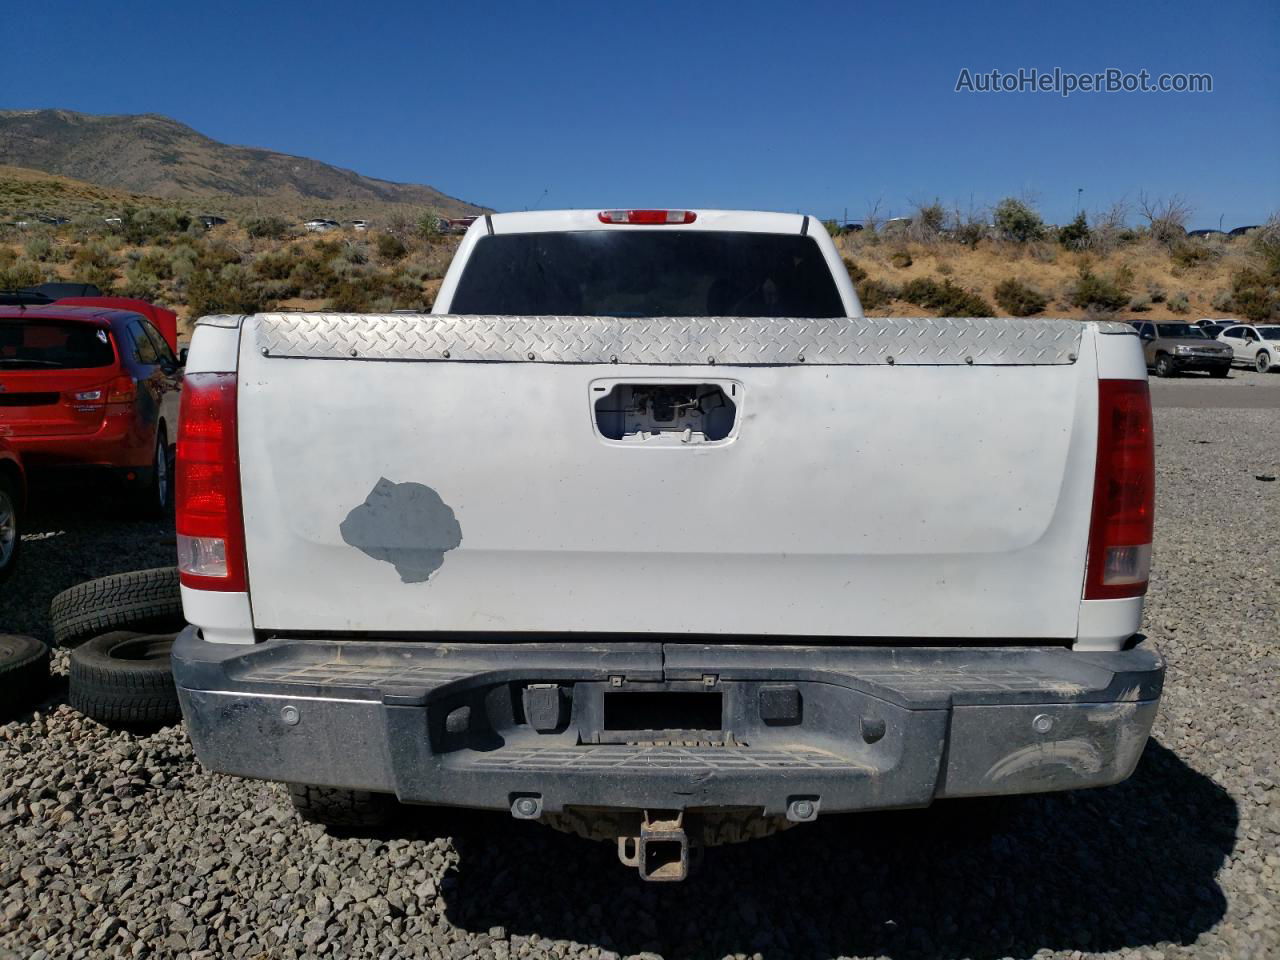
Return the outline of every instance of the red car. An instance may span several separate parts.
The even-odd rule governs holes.
[[[18,454],[6,440],[0,437],[0,585],[7,579],[15,567],[20,539],[21,526],[20,519],[25,506],[26,495],[25,478],[22,462]]]
[[[42,468],[94,468],[114,474],[137,493],[143,507],[152,514],[161,515],[169,504],[172,443],[176,430],[182,363],[168,340],[142,312],[55,303],[28,307],[0,307],[0,435],[20,452],[29,472]]]
[[[92,306],[125,310],[141,314],[160,332],[175,355],[179,350],[177,339],[177,316],[175,312],[144,300],[124,297],[97,296],[95,297],[61,297],[56,302],[60,305]]]

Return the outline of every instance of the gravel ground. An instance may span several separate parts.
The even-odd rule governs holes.
[[[295,819],[280,788],[203,773],[179,726],[146,736],[109,732],[64,706],[66,656],[56,657],[57,686],[45,706],[0,728],[0,957],[429,957],[447,960],[618,955],[800,957],[1280,957],[1280,722],[1277,718],[1280,484],[1253,479],[1280,472],[1274,410],[1159,409],[1157,413],[1159,492],[1156,562],[1146,628],[1169,660],[1168,684],[1155,734],[1134,777],[1116,788],[1014,801],[996,832],[957,829],[935,811],[827,819],[764,841],[711,851],[697,876],[683,885],[642,884],[607,848],[503,817],[416,814],[393,834],[333,836]],[[115,521],[108,503],[84,503],[73,511],[40,510],[20,573],[0,599],[4,627],[48,637],[47,604],[53,592],[88,576],[169,562],[172,531]]]

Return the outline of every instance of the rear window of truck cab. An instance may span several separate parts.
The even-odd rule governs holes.
[[[116,362],[109,331],[92,324],[72,321],[5,319],[0,321],[0,369],[85,369],[111,366]]]
[[[470,254],[452,301],[451,314],[604,316],[615,317],[673,316],[680,317],[728,316],[818,318],[845,317],[845,308],[822,252],[813,238],[807,236],[735,232],[657,230],[590,230],[574,232],[501,234],[481,237]]]

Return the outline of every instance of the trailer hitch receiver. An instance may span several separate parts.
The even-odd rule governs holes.
[[[684,811],[646,811],[643,815],[639,837],[618,837],[618,855],[623,864],[637,868],[643,880],[660,882],[679,881],[687,878],[690,864],[688,839],[683,825]]]

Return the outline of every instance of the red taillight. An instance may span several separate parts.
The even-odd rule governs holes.
[[[1140,596],[1146,593],[1150,568],[1154,504],[1154,450],[1151,405],[1147,382],[1139,380],[1100,380],[1099,385],[1098,443],[1093,505],[1084,599],[1109,599]]]
[[[610,210],[599,212],[598,219],[604,224],[631,224],[648,225],[671,224],[692,224],[697,218],[696,212],[684,210]]]
[[[180,581],[186,586],[202,590],[243,591],[247,588],[237,443],[236,375],[228,373],[188,374],[184,379],[179,412],[176,473],[176,525]]]
[[[133,404],[136,398],[137,385],[133,378],[127,375],[121,375],[112,380],[108,385],[106,393],[106,402],[110,405],[120,406]]]

